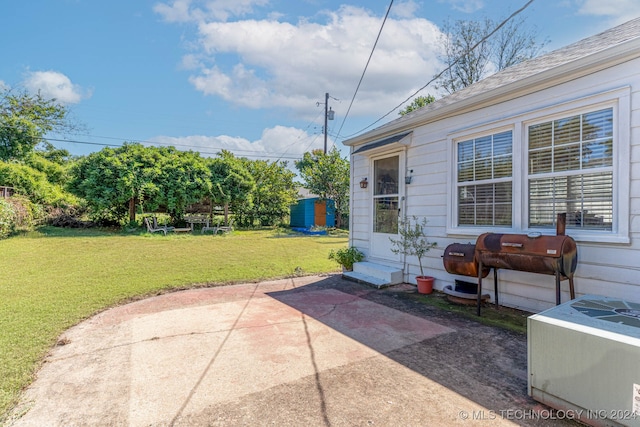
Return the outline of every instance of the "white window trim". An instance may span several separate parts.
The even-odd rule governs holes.
[[[452,186],[450,191],[452,208],[449,213],[452,219],[451,224],[458,224],[458,193],[457,170],[458,161],[457,154],[457,144],[461,142],[510,131],[512,134],[512,165],[514,155],[513,150],[515,143],[515,134],[514,127],[511,125],[500,127],[491,127],[486,130],[482,129],[475,132],[461,137],[457,137],[450,142],[449,147],[452,151],[451,176],[450,178]],[[489,230],[510,230],[512,227],[486,226],[479,227],[467,226],[455,226],[463,230],[472,229],[484,230],[479,233],[485,232]],[[512,184],[512,192],[515,198],[514,186],[513,171],[510,180]],[[512,221],[515,221],[513,210],[513,201],[512,204]],[[477,180],[465,183],[472,186]],[[493,184],[497,180],[491,180]]]
[[[450,168],[447,178],[447,188],[450,195],[447,199],[447,234],[454,236],[476,236],[485,232],[508,233],[528,233],[528,213],[528,153],[525,146],[527,139],[526,134],[529,125],[605,108],[612,108],[614,121],[613,198],[614,214],[612,231],[570,229],[568,232],[576,241],[630,244],[630,182],[631,90],[629,86],[620,88],[533,110],[510,118],[483,124],[473,128],[456,131],[447,136],[447,156]],[[502,132],[512,129],[513,135],[513,186],[512,227],[466,227],[457,225],[457,153],[456,146],[457,142]],[[551,235],[555,234],[555,230],[548,229],[541,232]],[[542,231],[537,227],[535,231]]]

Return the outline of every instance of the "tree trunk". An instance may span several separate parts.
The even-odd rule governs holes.
[[[137,198],[133,197],[129,200],[129,216],[130,222],[134,222],[136,217],[136,199]]]

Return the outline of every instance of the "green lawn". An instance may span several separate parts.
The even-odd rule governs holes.
[[[137,296],[154,293],[158,290],[202,284],[225,284],[323,272],[338,271],[339,266],[327,258],[330,250],[346,247],[348,234],[321,236],[296,236],[276,231],[236,231],[231,234],[218,236],[204,235],[119,234],[92,230],[64,230],[46,227],[38,231],[0,241],[0,414],[4,414],[16,401],[21,390],[30,383],[41,359],[64,330],[99,311]]]

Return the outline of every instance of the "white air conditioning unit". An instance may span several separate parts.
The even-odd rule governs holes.
[[[560,411],[559,415],[577,419],[587,424],[597,426],[640,426],[640,304],[600,296],[586,295],[532,316],[528,318],[528,393],[534,399]]]

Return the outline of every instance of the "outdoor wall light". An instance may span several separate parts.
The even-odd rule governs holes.
[[[405,177],[405,184],[411,184],[412,180],[412,176],[413,170],[410,170],[408,174]]]
[[[365,189],[367,188],[368,184],[367,178],[365,176],[360,182],[360,188]]]

